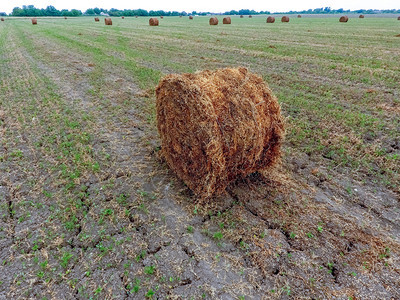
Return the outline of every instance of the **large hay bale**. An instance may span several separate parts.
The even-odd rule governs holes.
[[[346,16],[341,16],[339,20],[339,22],[348,22],[348,19],[350,19]]]
[[[275,22],[275,18],[271,16],[268,17],[266,22],[269,23],[274,23]]]
[[[281,22],[289,22],[289,17],[285,16],[284,15],[281,19]]]
[[[359,18],[365,18],[365,16],[361,14],[360,16],[359,14]]]
[[[229,17],[224,17],[223,20],[223,24],[231,24],[231,18]]]
[[[156,89],[157,103],[157,123],[162,145],[161,150],[161,156],[165,159],[169,166],[186,184],[195,194],[205,198],[222,193],[228,185],[236,179],[245,176],[259,170],[264,170],[274,164],[280,158],[280,149],[284,133],[284,127],[279,105],[276,98],[262,78],[249,72],[246,68],[230,68],[213,71],[204,71],[193,74],[170,74],[163,78]]]
[[[252,18],[252,15],[249,15],[249,18]]]
[[[240,15],[240,18],[244,18],[244,16],[242,15]]]
[[[2,18],[0,20],[4,22],[5,20],[6,19]]]
[[[124,19],[126,17],[123,16],[120,18]]]
[[[32,21],[32,25],[37,25],[37,19],[36,18],[32,18],[31,21]]]
[[[149,25],[152,26],[159,26],[159,20],[156,18],[150,18],[149,21]]]
[[[396,19],[399,20],[400,20],[400,16]]]
[[[297,15],[297,18],[301,18],[302,16],[301,15]]]
[[[189,19],[192,20],[193,20],[193,16],[189,16]]]
[[[209,24],[212,25],[218,25],[218,21],[219,22],[217,18],[216,17],[212,17],[211,19],[210,17]]]
[[[112,25],[112,19],[110,18],[105,18],[105,25]]]
[[[95,22],[99,22],[99,18],[97,17],[94,18]]]

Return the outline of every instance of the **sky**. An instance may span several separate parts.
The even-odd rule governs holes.
[[[333,9],[341,8],[354,10],[357,9],[400,9],[400,0],[300,0],[263,1],[259,0],[236,1],[228,0],[203,0],[199,1],[177,0],[150,0],[146,1],[110,0],[18,0],[0,0],[0,12],[10,13],[14,7],[20,7],[31,4],[38,8],[44,8],[51,4],[58,9],[78,9],[84,11],[88,8],[92,8],[96,7],[108,9],[112,8],[121,9],[135,9],[140,8],[148,10],[183,11],[190,12],[194,11],[203,12],[207,11],[214,12],[224,12],[229,10],[250,9],[274,12],[292,11],[325,7],[330,7]]]

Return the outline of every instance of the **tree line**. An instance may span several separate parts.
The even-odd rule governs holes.
[[[190,13],[185,12],[157,10],[157,11],[152,10],[148,11],[143,9],[128,9],[120,10],[112,8],[108,10],[101,8],[89,8],[83,13],[79,10],[75,9],[67,10],[66,9],[58,10],[53,6],[48,6],[44,9],[35,8],[34,5],[25,5],[21,7],[23,8],[17,7],[14,8],[10,16],[22,17],[43,16],[68,16],[75,17],[83,15],[97,15],[106,14],[112,16],[176,16],[199,15],[205,15],[216,14],[209,12],[201,12],[193,11]],[[400,9],[383,10],[361,9],[352,11],[341,8],[336,10],[329,7],[320,8],[297,11],[281,12],[287,14],[324,14],[347,13],[376,14],[377,13],[400,13]],[[239,10],[233,10],[218,14],[229,15],[247,15],[272,14],[268,11],[258,11],[246,9]],[[3,12],[0,12],[0,16],[6,16],[7,14]]]

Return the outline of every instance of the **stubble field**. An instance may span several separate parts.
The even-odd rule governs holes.
[[[164,17],[157,28],[148,26],[148,18],[113,18],[113,26],[105,26],[103,18],[96,24],[93,18],[39,18],[35,27],[28,18],[8,18],[0,24],[0,299],[251,299],[400,299],[400,36],[400,22],[393,18],[351,18],[347,24],[339,23],[337,18],[291,18],[290,23],[265,24],[266,17],[256,16],[251,19],[233,17],[231,25],[210,26],[206,17]],[[198,200],[158,157],[160,143],[156,129],[154,89],[162,75],[242,65],[265,79],[279,100],[286,120],[287,131],[281,164],[265,174],[254,174],[229,186],[225,195],[206,201]]]

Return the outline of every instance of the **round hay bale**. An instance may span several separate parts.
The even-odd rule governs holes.
[[[64,19],[67,19],[66,15],[65,17],[64,15]]]
[[[359,14],[359,18],[365,18],[365,16],[361,14],[360,16]]]
[[[268,17],[266,22],[269,23],[274,23],[275,22],[275,18],[271,16]]]
[[[249,18],[252,18],[252,15],[249,15]]]
[[[284,133],[284,125],[277,99],[262,78],[249,72],[246,68],[229,68],[213,71],[208,70],[192,74],[171,74],[164,77],[156,89],[157,126],[161,139],[161,155],[166,161],[169,166],[186,184],[193,192],[203,198],[223,193],[228,184],[240,178],[259,170],[264,170],[276,163],[280,156],[280,149]]]
[[[99,22],[99,18],[97,17],[94,18],[95,22]]]
[[[285,16],[284,15],[281,19],[281,22],[289,22],[289,17]]]
[[[32,21],[32,25],[37,25],[37,19],[36,18],[32,18],[31,21]]]
[[[348,22],[348,19],[350,19],[346,16],[341,16],[339,20],[339,22]]]
[[[124,19],[126,17],[123,16],[120,18]]]
[[[161,16],[159,17],[162,19],[165,17]]]
[[[150,18],[149,21],[149,25],[152,26],[159,26],[159,20],[156,18]]]
[[[244,18],[244,16],[242,15],[240,15],[240,18]]]
[[[193,20],[193,16],[189,16],[189,19],[192,20]]]
[[[396,19],[399,20],[400,20],[400,16]]]
[[[212,25],[218,25],[218,19],[216,17],[212,17],[211,19],[210,17],[209,24]]]
[[[110,18],[105,18],[105,25],[112,25],[112,19]]]
[[[138,18],[138,16],[135,16],[135,18]]]
[[[224,17],[223,20],[223,24],[231,24],[231,18],[229,17]]]
[[[182,18],[182,15],[178,16],[181,18]]]
[[[2,18],[0,20],[4,22],[5,20],[6,19]]]
[[[297,15],[297,18],[301,18],[302,16],[301,15]]]

